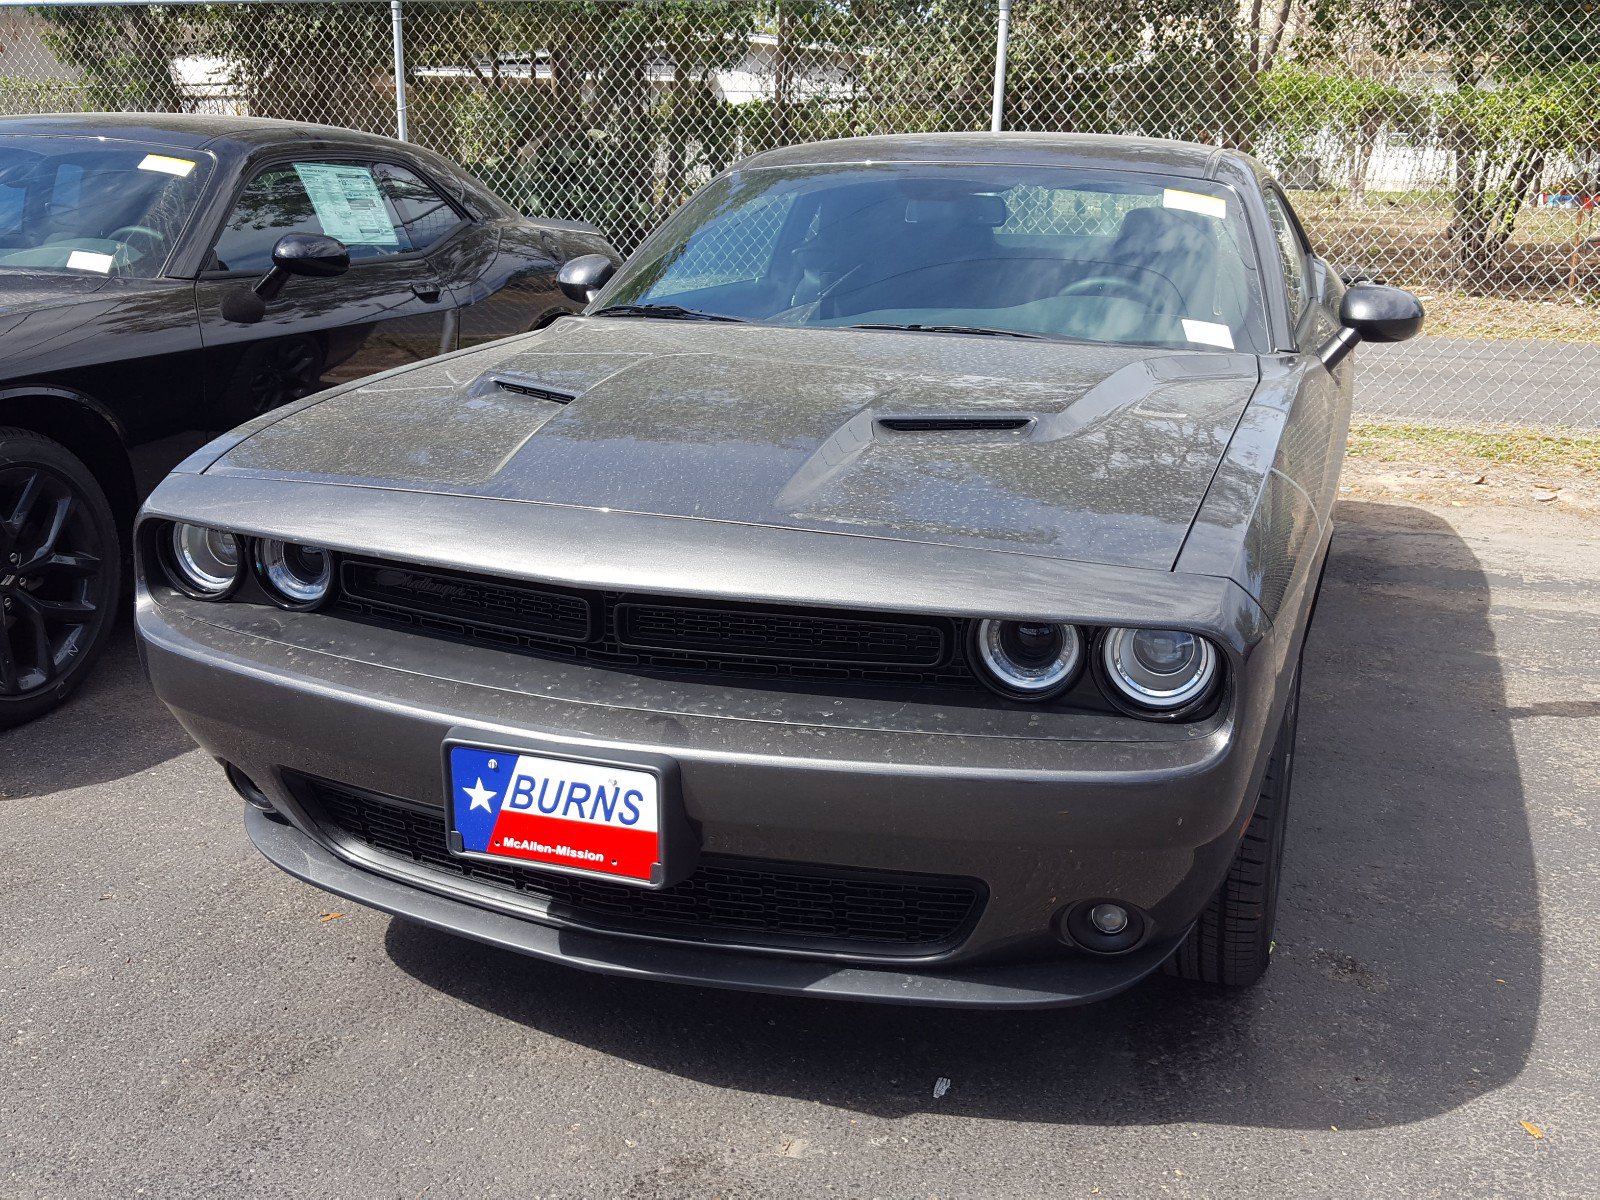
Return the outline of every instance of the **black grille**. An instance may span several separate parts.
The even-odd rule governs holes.
[[[982,907],[983,891],[976,881],[707,856],[688,879],[659,891],[452,856],[447,850],[442,812],[325,781],[296,777],[297,794],[321,826],[381,854],[545,905],[552,919],[601,931],[642,934],[688,941],[887,956],[927,955],[952,948],[964,938]]]
[[[349,560],[341,570],[343,595],[350,600],[414,614],[456,618],[468,613],[479,626],[570,641],[586,640],[591,634],[593,601],[583,595],[548,589],[536,589],[463,575]]]
[[[366,560],[346,560],[341,567],[339,594],[333,611],[361,621],[457,641],[486,643],[524,653],[663,673],[980,688],[959,650],[959,623],[948,619],[750,606],[723,606],[611,592],[581,592],[544,585]]]
[[[936,625],[811,616],[789,613],[624,603],[616,607],[616,624],[619,643],[630,647],[804,661],[936,666],[947,656],[943,631]]]

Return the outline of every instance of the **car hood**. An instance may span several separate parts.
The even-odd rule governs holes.
[[[219,459],[210,473],[255,475],[977,547],[1169,571],[1259,375],[1253,356],[904,332],[800,329],[611,318],[574,318],[537,334],[378,379],[267,424]]]

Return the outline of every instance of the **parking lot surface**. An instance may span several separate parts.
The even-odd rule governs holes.
[[[1276,966],[1255,990],[1219,995],[1158,978],[1111,1002],[1077,1010],[1003,1015],[811,1002],[613,980],[521,959],[346,905],[278,873],[250,848],[223,777],[150,696],[126,634],[82,696],[48,720],[0,736],[0,1191],[13,1196],[248,1194],[343,1195],[705,1196],[1594,1195],[1600,1175],[1600,673],[1600,559],[1594,527],[1559,515],[1345,502],[1307,667]]]

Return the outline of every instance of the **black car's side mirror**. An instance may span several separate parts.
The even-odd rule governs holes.
[[[1398,288],[1370,283],[1357,283],[1344,294],[1340,309],[1341,329],[1318,353],[1325,367],[1331,370],[1362,341],[1386,343],[1402,342],[1415,336],[1423,326],[1424,310],[1421,301],[1412,293]]]
[[[580,304],[588,304],[615,273],[616,266],[607,256],[600,254],[590,254],[573,258],[561,266],[557,278],[558,286],[567,297]]]
[[[222,316],[228,321],[249,324],[258,323],[265,315],[267,304],[279,295],[291,275],[319,278],[329,278],[341,275],[349,268],[349,252],[345,244],[331,237],[308,234],[286,234],[275,244],[272,254],[273,267],[251,290],[239,289],[225,294],[221,306]]]

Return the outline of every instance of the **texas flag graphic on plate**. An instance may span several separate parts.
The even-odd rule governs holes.
[[[456,745],[449,750],[453,821],[464,851],[649,882],[660,857],[660,803],[658,778],[652,772],[605,764]]]

